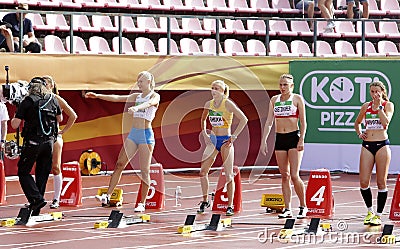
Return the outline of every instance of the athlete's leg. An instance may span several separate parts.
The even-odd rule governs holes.
[[[286,151],[280,150],[276,150],[275,153],[276,158],[279,169],[279,171],[281,175],[282,181],[281,179],[282,191],[283,195],[286,209],[291,209],[291,195],[290,176],[290,172],[288,156],[288,152]]]
[[[383,211],[384,207],[386,203],[388,191],[387,190],[387,181],[388,171],[391,159],[391,151],[389,146],[383,146],[383,147],[379,149],[375,156],[376,172],[377,184],[378,188],[377,205],[377,215],[381,215]]]
[[[225,143],[221,148],[221,154],[223,162],[223,165],[225,173],[227,190],[228,200],[228,207],[233,207],[234,194],[235,190],[234,173],[233,169],[234,157],[234,148],[232,144],[229,145]]]
[[[133,157],[136,154],[138,147],[133,141],[128,138],[125,140],[120,152],[116,163],[115,168],[110,180],[108,189],[107,194],[110,195],[112,194],[115,188],[119,182],[122,174],[123,169],[124,170],[128,163]]]
[[[208,198],[209,184],[208,174],[211,167],[214,162],[218,152],[213,144],[209,144],[208,143],[203,154],[202,159],[200,173],[199,173],[202,192],[203,200],[205,202],[207,202]]]
[[[59,136],[53,146],[52,165],[52,170],[54,177],[54,195],[53,200],[55,200],[59,201],[62,187],[62,182],[61,163],[61,159],[63,144],[63,139]]]
[[[141,193],[141,198],[140,202],[144,204],[146,201],[146,199],[150,185],[150,166],[152,155],[154,148],[154,144],[140,144],[138,145],[139,157],[139,161],[141,172],[141,180],[142,184]]]
[[[294,149],[290,149],[288,152],[289,163],[290,167],[290,177],[292,181],[294,188],[295,191],[299,199],[300,205],[300,207],[304,207],[306,206],[305,197],[305,189],[304,184],[302,180],[299,175],[300,168],[302,160],[303,155],[303,151],[298,151],[295,147]]]

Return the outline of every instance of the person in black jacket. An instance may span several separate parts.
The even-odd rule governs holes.
[[[56,138],[58,131],[57,123],[62,121],[61,109],[57,100],[46,87],[46,82],[43,78],[34,77],[29,84],[29,92],[19,105],[15,116],[11,121],[11,125],[14,129],[18,128],[23,120],[25,121],[21,135],[24,139],[21,153],[18,165],[18,174],[21,187],[26,197],[30,204],[28,208],[32,211],[31,215],[39,215],[41,209],[47,204],[44,198],[45,190],[49,174],[50,174],[52,163],[53,144]],[[36,182],[30,173],[36,161],[35,176]]]

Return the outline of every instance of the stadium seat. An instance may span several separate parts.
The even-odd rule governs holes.
[[[89,51],[84,40],[81,37],[77,36],[73,36],[73,53],[82,54],[90,54],[94,52]],[[65,40],[66,42],[66,50],[69,52],[71,52],[70,47],[71,47],[70,36],[67,36]]]
[[[166,6],[162,4],[161,4],[159,0],[141,0],[141,3],[144,5],[148,6],[150,10],[167,11],[171,10],[170,9],[170,6]]]
[[[33,29],[39,31],[55,31],[55,26],[53,25],[49,25],[44,23],[41,15],[37,13],[28,13],[26,16],[26,18],[30,19],[32,22]],[[2,16],[0,16],[0,21],[2,18]]]
[[[248,53],[257,56],[265,56],[266,54],[266,48],[264,43],[259,40],[253,39],[251,39],[247,41],[246,45]]]
[[[349,42],[345,40],[337,40],[335,43],[335,53],[343,57],[360,57],[360,55],[356,54],[354,50],[353,45]]]
[[[375,22],[371,21],[365,21],[365,38],[384,38],[385,36],[385,34],[379,33],[376,29]],[[361,34],[359,35],[362,35],[362,23],[361,21],[357,21],[357,32]]]
[[[379,7],[378,9],[378,5],[376,1],[377,0],[368,0],[369,6],[369,15],[372,16],[380,16],[384,17],[386,15],[386,11],[382,10]],[[361,3],[359,6],[361,11],[363,11],[363,6]]]
[[[158,40],[158,51],[162,53],[163,55],[167,55],[167,43],[168,38],[163,37]],[[171,39],[170,40],[170,55],[179,55],[183,54],[179,51],[179,49],[175,40]]]
[[[400,16],[400,8],[398,0],[381,0],[381,10],[386,11],[386,15]]]
[[[135,40],[135,48],[137,53],[141,55],[162,55],[162,53],[156,51],[154,44],[149,38],[143,37],[137,37]]]
[[[126,3],[122,2],[117,2],[117,0],[95,0],[99,3],[101,3],[103,4],[105,8],[114,8],[123,9],[128,8],[128,5]]]
[[[93,27],[95,27],[99,28],[101,32],[118,32],[118,27],[113,26],[112,22],[109,16],[97,15],[93,15],[92,17],[92,21]]]
[[[242,43],[238,40],[234,39],[226,39],[225,41],[224,39],[224,44],[225,54],[231,56],[244,56],[249,55],[245,50]]]
[[[400,56],[400,53],[398,49],[396,44],[394,42],[386,40],[382,40],[378,42],[378,52],[386,54],[386,56]]]
[[[158,26],[154,18],[154,17],[137,16],[137,27],[142,30],[141,31],[145,33],[149,33],[166,34],[167,31],[159,27]]]
[[[265,20],[249,20],[248,18],[247,23],[247,29],[255,32],[253,33],[256,35],[258,35],[262,36],[266,35],[266,25],[264,21]],[[276,32],[274,31],[269,31],[269,36],[276,36]]]
[[[74,31],[85,32],[99,32],[101,31],[100,27],[92,27],[87,16],[85,15],[74,15],[72,16],[73,20],[73,29]]]
[[[203,24],[204,30],[210,31],[212,35],[216,33],[216,19],[210,18],[204,18],[203,20]],[[233,34],[233,31],[231,30],[229,30],[224,27],[223,27],[222,23],[220,19],[218,19],[219,31],[220,34]]]
[[[44,39],[44,53],[53,54],[66,54],[69,53],[65,50],[64,45],[62,41],[58,36],[52,35],[46,35]]]
[[[205,38],[207,39],[203,39],[202,44],[202,49],[203,53],[207,54],[208,55],[216,55],[216,46],[217,48],[216,40],[211,38]],[[225,55],[222,49],[221,44],[218,44],[219,54],[220,55],[222,56]]]
[[[70,26],[68,25],[64,15],[60,14],[46,14],[46,21],[47,25],[52,26],[54,27],[55,31],[68,31],[70,30]]]
[[[251,8],[249,8],[249,7],[246,0],[229,0],[228,2],[228,6],[231,8],[235,9],[235,13],[236,12],[240,14],[241,13],[257,13],[257,9]]]
[[[270,20],[269,23],[269,30],[276,33],[277,36],[298,36],[298,33],[294,31],[289,31],[288,28],[286,21],[282,20]]]
[[[347,5],[346,0],[337,0],[336,4],[336,8],[334,10],[334,15],[347,15]],[[346,5],[346,9],[341,8],[340,10],[339,7],[345,7]]]
[[[59,7],[62,8],[72,8],[77,9],[82,8],[82,7],[81,3],[77,2],[73,2],[72,0],[52,0],[52,2],[59,3]]]
[[[127,33],[143,33],[145,32],[141,29],[137,28],[132,17],[128,16],[121,16],[122,30],[122,32]],[[119,16],[115,16],[114,19],[115,26],[118,28],[119,24]]]
[[[185,0],[185,5],[189,7],[192,7],[194,12],[213,12],[213,8],[212,7],[208,7],[204,5],[204,1],[202,0]]]
[[[370,57],[377,56],[384,57],[387,55],[384,53],[378,53],[375,48],[375,47],[372,42],[368,41],[365,41],[365,55],[366,57]],[[362,56],[362,42],[361,40],[356,42],[356,53]]]
[[[214,12],[218,12],[233,13],[235,12],[235,9],[227,6],[225,0],[207,0],[207,5],[208,7],[212,7]]]
[[[327,22],[328,21],[317,21],[317,32],[318,36],[328,38],[334,38],[336,39],[341,37],[342,35],[340,33],[334,32],[326,32]],[[334,30],[335,32],[335,29]]]
[[[269,55],[272,56],[297,56],[289,52],[289,50],[286,43],[284,41],[278,40],[271,40],[269,44]]]
[[[292,20],[291,23],[291,30],[298,33],[297,34],[301,37],[310,37],[314,35],[314,32],[310,30],[310,28],[308,22],[304,20],[299,20],[301,21],[296,20]]]
[[[204,30],[198,18],[182,18],[182,29],[185,30],[189,31],[189,34],[192,35],[205,36],[209,36],[211,35],[211,31],[209,30]]]
[[[238,35],[247,35],[245,36],[254,35],[255,33],[255,32],[251,30],[247,30],[244,26],[242,20],[225,19],[225,26],[227,30],[232,31],[233,34]]]
[[[182,38],[180,41],[180,45],[181,53],[184,55],[201,55],[204,53],[202,53],[198,44],[194,39],[190,38]]]
[[[194,7],[189,6],[185,6],[182,2],[184,0],[163,0],[164,5],[170,7],[170,10],[175,11],[183,11],[190,12],[194,11]]]
[[[132,55],[137,54],[134,50],[132,46],[132,44],[129,39],[125,37],[121,37],[121,53],[123,54]],[[113,50],[115,53],[119,53],[119,47],[120,43],[118,35],[117,37],[113,37],[112,42],[112,46]]]
[[[169,17],[170,19],[170,24],[171,34],[189,34],[189,30],[183,30],[179,25],[179,24],[178,20],[174,17]],[[160,17],[160,28],[164,30],[167,30],[167,17]]]
[[[340,57],[340,55],[334,54],[332,50],[331,46],[328,42],[320,40],[317,40],[316,43],[316,56],[319,57]],[[314,44],[312,44],[313,46],[314,49]]]
[[[356,32],[352,21],[336,21],[336,33],[341,34],[342,37],[347,38],[360,38],[361,36],[361,31],[360,33]]]
[[[148,10],[150,7],[147,5],[139,3],[139,0],[119,0],[119,2],[124,4],[126,5],[128,9],[134,10],[138,10],[140,11],[144,10]]]
[[[271,4],[272,8],[277,9],[279,13],[284,14],[299,14],[300,12],[301,11],[297,9],[293,9],[290,5],[289,1],[287,0],[271,0]]]
[[[56,8],[60,7],[60,3],[59,2],[55,2],[48,0],[37,0],[37,4],[36,5],[40,7],[43,7]]]
[[[310,49],[309,45],[305,42],[300,40],[293,40],[290,45],[291,47],[291,53],[294,54],[295,54],[300,57],[312,57],[313,55],[313,54]]]
[[[99,54],[115,54],[115,53],[111,51],[108,43],[106,39],[102,37],[97,36],[93,36],[89,38],[89,48],[91,52]]]
[[[257,13],[268,14],[276,14],[278,13],[278,9],[274,9],[269,6],[268,0],[250,0],[250,7],[257,10]]]
[[[385,35],[386,38],[395,39],[399,39],[400,37],[400,33],[398,27],[397,22],[393,21],[385,21],[383,20],[379,22],[379,32]]]
[[[104,8],[104,4],[103,3],[95,2],[95,0],[74,0],[76,4],[77,3],[80,3],[83,8],[89,8],[93,9],[98,8]]]

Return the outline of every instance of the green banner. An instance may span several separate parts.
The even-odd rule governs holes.
[[[293,74],[295,83],[295,92],[303,96],[306,104],[307,130],[306,143],[343,144],[360,144],[360,139],[355,135],[354,122],[362,104],[371,100],[369,89],[369,84],[378,80],[382,82],[386,85],[389,99],[393,102],[396,108],[400,98],[400,85],[396,84],[399,78],[398,73],[400,66],[400,61],[394,60],[387,61],[383,60],[348,60],[332,61],[328,60],[318,61],[302,61],[296,60],[289,63],[290,74]],[[392,145],[400,145],[400,137],[395,134],[396,129],[393,127],[399,127],[399,120],[395,114],[389,127],[389,136]]]

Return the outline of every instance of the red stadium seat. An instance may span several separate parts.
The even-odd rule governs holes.
[[[92,16],[92,21],[93,27],[99,28],[101,31],[102,32],[118,32],[118,27],[113,26],[112,22],[109,16],[95,15]]]
[[[85,42],[81,37],[77,36],[73,36],[73,53],[82,54],[90,54],[94,52],[89,51]],[[71,49],[70,36],[67,36],[65,40],[66,42],[66,50],[69,52],[71,52],[70,47]]]
[[[201,24],[198,18],[182,18],[182,29],[185,30],[189,31],[189,34],[194,35],[205,36],[209,36],[211,35],[211,31],[203,29]]]
[[[386,54],[386,56],[400,56],[400,53],[398,49],[396,44],[394,42],[385,40],[383,40],[378,42],[378,52]]]
[[[122,54],[132,55],[137,54],[134,50],[132,44],[129,39],[125,37],[120,37],[122,38],[121,41],[122,45],[121,46],[121,50]],[[120,40],[119,42],[119,37],[113,37],[112,42],[112,46],[113,50],[115,53],[119,53],[119,46]]]
[[[68,25],[64,15],[60,14],[46,14],[46,21],[47,25],[52,26],[53,26],[56,31],[68,31],[70,30],[70,26]]]
[[[335,53],[343,57],[360,57],[360,55],[357,55],[354,50],[353,46],[350,42],[343,40],[339,40],[335,42]]]
[[[194,39],[190,38],[182,38],[180,41],[180,45],[181,53],[184,55],[201,55],[202,53],[198,44]]]
[[[393,21],[380,21],[379,24],[379,32],[385,35],[386,38],[395,39],[399,39],[400,37],[400,33],[398,27],[397,22]]]
[[[251,39],[249,40],[248,40],[246,45],[248,53],[257,56],[265,56],[266,54],[266,48],[264,43],[259,40]]]
[[[69,53],[65,50],[64,45],[62,41],[58,36],[52,35],[47,35],[44,39],[44,53],[55,54],[66,54]]]
[[[73,29],[74,31],[85,32],[101,32],[101,28],[99,27],[93,27],[90,23],[88,17],[85,15],[74,15],[72,16],[73,20]]]
[[[165,37],[158,39],[158,51],[165,55],[167,55],[167,38],[163,38]],[[170,40],[170,55],[179,55],[183,54],[179,51],[179,49],[175,40],[171,39]]]
[[[89,38],[89,48],[93,53],[102,54],[115,54],[115,53],[111,51],[108,43],[106,39],[102,37],[97,36],[93,36]]]
[[[153,43],[149,38],[143,37],[137,37],[135,40],[135,49],[138,54],[145,55],[162,55],[162,53],[161,52],[157,52]]]
[[[381,53],[376,51],[375,47],[372,42],[368,41],[365,41],[365,56],[370,57],[376,56],[385,57],[386,55],[385,53]],[[362,42],[361,40],[356,42],[356,53],[360,55],[362,55]]]
[[[313,55],[313,54],[310,49],[309,45],[305,42],[300,40],[293,40],[290,45],[291,47],[291,52],[292,54],[296,54],[299,57],[312,57]]]

